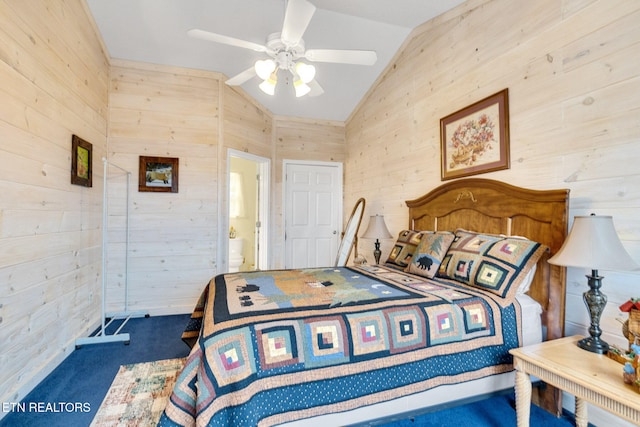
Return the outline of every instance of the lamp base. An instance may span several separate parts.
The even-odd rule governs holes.
[[[591,276],[586,276],[588,279],[589,290],[583,294],[583,299],[589,311],[591,321],[591,325],[589,329],[590,336],[583,339],[578,342],[578,346],[583,349],[592,352],[600,354],[604,354],[609,350],[609,345],[600,338],[602,331],[599,324],[601,316],[604,311],[605,306],[607,302],[607,297],[600,290],[603,277],[599,276],[597,270],[592,270]]]
[[[376,263],[376,265],[379,265],[381,256],[380,244],[379,239],[376,239],[376,241],[374,245],[375,249],[374,250],[374,256]]]
[[[587,337],[577,342],[578,347],[591,352],[599,354],[605,354],[609,349],[609,345],[601,339],[594,337]]]

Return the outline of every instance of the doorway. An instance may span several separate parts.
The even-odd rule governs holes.
[[[227,214],[228,234],[226,259],[227,271],[255,271],[269,268],[268,252],[269,204],[270,159],[264,158],[229,148],[227,161],[228,207]]]

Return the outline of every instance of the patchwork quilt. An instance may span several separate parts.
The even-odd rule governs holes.
[[[512,360],[507,350],[520,345],[520,311],[517,303],[504,307],[495,300],[496,296],[449,280],[426,278],[379,266],[281,270],[219,275],[207,284],[183,338],[194,345],[158,426],[268,426],[327,413],[343,411],[411,394],[444,384],[457,383],[512,370]]]

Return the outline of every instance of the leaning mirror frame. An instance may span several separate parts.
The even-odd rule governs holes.
[[[355,254],[357,258],[357,235],[363,216],[366,203],[365,198],[359,198],[357,201],[347,222],[346,226],[342,235],[342,239],[338,251],[336,259],[335,266],[345,266],[353,248],[355,245]]]

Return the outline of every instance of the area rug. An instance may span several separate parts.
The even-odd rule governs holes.
[[[179,358],[127,365],[121,366],[96,415],[91,423],[91,427],[105,427],[122,426],[133,427],[152,426],[156,425],[165,407],[177,378],[185,363],[186,358]]]

